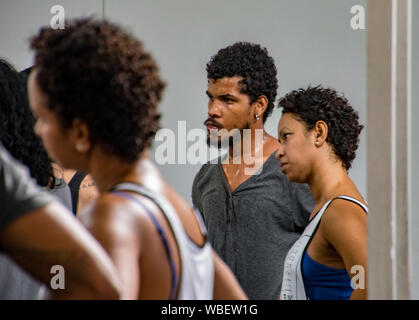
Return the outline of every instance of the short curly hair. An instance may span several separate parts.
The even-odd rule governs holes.
[[[45,26],[31,40],[31,47],[35,52],[35,67],[38,71],[36,80],[41,90],[47,97],[49,109],[56,113],[62,125],[68,129],[76,118],[84,121],[88,126],[92,143],[97,144],[106,152],[113,154],[127,162],[135,161],[146,148],[150,146],[152,138],[159,129],[160,114],[157,109],[165,84],[159,75],[157,65],[153,58],[144,48],[140,41],[117,25],[105,20],[98,21],[92,18],[84,18],[66,22],[66,28],[55,30]]]
[[[29,168],[31,175],[37,181],[38,185],[52,189],[55,187],[55,179],[52,166],[51,161],[43,147],[41,139],[35,134],[33,128],[35,120],[29,107],[27,96],[26,83],[27,77],[25,73],[19,74],[9,63],[4,60],[0,59],[0,140],[3,145],[11,154],[15,158],[21,162]]]
[[[345,97],[339,94],[335,90],[328,88],[323,88],[320,86],[312,87],[310,86],[306,89],[301,89],[295,90],[285,95],[279,102],[279,107],[282,107],[283,114],[288,113],[295,115],[300,119],[308,130],[312,130],[317,122],[321,120],[327,124],[328,128],[328,135],[326,140],[333,148],[335,154],[341,160],[343,165],[346,170],[350,170],[352,162],[355,158],[357,149],[359,144],[359,136],[364,126],[359,124],[359,119],[358,112],[354,110]]]
[[[237,42],[230,46],[219,50],[216,55],[212,56],[206,67],[207,75],[207,79],[217,80],[226,77],[231,77],[238,76],[242,78],[240,82],[241,87],[240,92],[248,95],[250,99],[250,103],[254,103],[261,95],[265,95],[268,100],[268,105],[263,115],[263,123],[270,116],[273,110],[278,87],[277,70],[273,58],[269,56],[267,49],[260,46],[260,45],[247,42]]]

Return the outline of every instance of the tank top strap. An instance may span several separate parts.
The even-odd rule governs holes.
[[[309,223],[303,233],[304,234],[310,236],[313,234],[317,227],[324,213],[328,207],[334,199],[330,199],[332,200],[327,201],[322,207],[309,222]]]
[[[69,187],[71,192],[72,204],[72,210],[75,215],[77,212],[79,193],[81,183],[87,174],[88,173],[77,171],[76,172],[71,179],[68,184]]]
[[[182,232],[183,228],[181,222],[176,213],[172,205],[164,198],[152,192],[139,184],[124,182],[113,187],[110,192],[118,193],[126,191],[134,192],[151,200],[159,209],[166,218],[173,233],[179,251],[181,268],[180,277],[184,274],[183,261],[185,261],[184,252],[183,253],[184,240],[182,237]],[[173,258],[167,243],[165,246],[168,253],[172,271],[172,288],[170,296],[170,299],[175,299],[175,290],[179,284],[180,287],[183,284],[177,280]],[[140,202],[141,204],[152,218],[155,225],[157,220],[156,220],[151,212],[135,197],[136,202]],[[163,238],[163,242],[168,241]],[[162,228],[160,232],[163,232]]]
[[[196,208],[194,208],[193,212],[198,222],[200,229],[201,233],[203,234],[206,239],[207,236],[207,230],[204,222],[202,216],[201,212]]]
[[[325,203],[322,207],[310,221],[301,235],[288,252],[284,263],[282,287],[280,294],[280,300],[307,300],[301,269],[301,261],[305,250],[310,240],[318,226],[322,216],[333,199],[331,199]]]
[[[352,197],[348,196],[346,196],[342,195],[335,198],[336,199],[341,199],[353,202],[357,204],[368,214],[368,207],[364,204],[358,200]]]
[[[154,203],[155,203],[162,213],[166,216],[168,220],[170,225],[174,231],[176,239],[176,234],[180,234],[178,232],[182,230],[182,226],[180,221],[172,205],[166,199],[159,195],[154,193],[153,192],[138,184],[134,183],[127,182],[123,182],[113,187],[111,191],[132,191],[141,195],[149,199]]]

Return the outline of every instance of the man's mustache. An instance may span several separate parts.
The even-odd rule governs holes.
[[[217,121],[212,118],[208,118],[204,123],[205,126],[209,126],[208,125],[216,127],[219,129],[223,128],[222,127],[222,125],[217,122]]]

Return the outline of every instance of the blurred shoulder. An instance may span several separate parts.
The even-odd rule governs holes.
[[[107,228],[114,229],[123,225],[133,227],[137,225],[138,218],[144,210],[144,209],[127,199],[115,194],[106,192],[101,194],[96,200],[91,202],[84,207],[80,214],[80,219],[85,226],[89,228]]]

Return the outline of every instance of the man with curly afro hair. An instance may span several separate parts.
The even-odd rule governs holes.
[[[283,114],[278,126],[278,136],[281,144],[276,156],[280,161],[283,172],[290,181],[308,183],[317,202],[310,216],[310,222],[300,239],[295,244],[286,258],[281,299],[335,300],[340,299],[367,299],[366,283],[367,251],[367,208],[366,203],[354,183],[347,174],[355,155],[359,142],[359,135],[363,127],[359,123],[358,113],[354,110],[345,97],[334,90],[316,86],[292,91],[280,100],[279,104],[282,108]],[[351,279],[354,275],[365,276],[356,283],[352,283]]]
[[[308,186],[289,182],[282,173],[279,165],[274,156],[279,145],[277,140],[264,130],[264,123],[273,110],[278,85],[276,68],[273,58],[269,56],[267,49],[252,43],[239,42],[218,51],[207,64],[208,90],[208,116],[205,122],[208,132],[208,144],[218,146],[227,141],[228,155],[223,159],[219,158],[217,163],[208,163],[203,166],[194,179],[192,193],[193,203],[203,215],[208,231],[208,239],[216,251],[230,267],[250,299],[276,299],[280,293],[283,265],[286,253],[305,227],[314,202]],[[250,168],[256,168],[252,174],[248,174]]]
[[[165,182],[148,156],[148,149],[159,126],[159,113],[157,108],[164,86],[159,74],[157,65],[151,54],[146,51],[140,41],[117,25],[107,21],[97,21],[93,19],[79,19],[66,23],[65,30],[53,30],[49,27],[43,28],[32,40],[31,46],[35,51],[35,68],[30,77],[28,86],[31,108],[38,119],[35,128],[51,157],[64,167],[90,173],[95,181],[100,192],[99,198],[82,212],[80,218],[109,254],[116,266],[121,284],[121,298],[126,299],[237,299],[246,297],[230,270],[214,252],[200,228],[200,222],[191,207]]]

